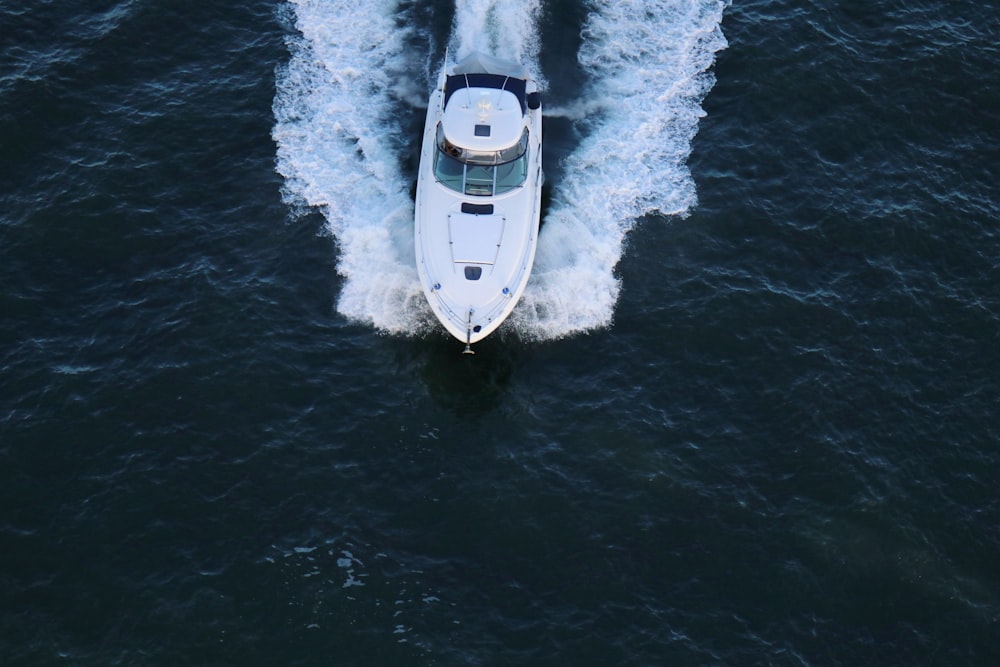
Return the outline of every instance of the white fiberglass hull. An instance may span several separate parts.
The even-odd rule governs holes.
[[[510,87],[511,77],[464,75],[459,79],[452,69],[442,74],[440,83],[430,98],[422,142],[415,201],[415,247],[417,268],[427,301],[444,328],[462,343],[472,344],[491,334],[509,316],[525,289],[535,256],[539,226],[542,177],[541,133],[541,110],[533,80],[524,78],[514,96],[498,87]],[[461,152],[451,141],[465,147],[487,147],[498,155],[495,164],[524,147],[522,157],[498,166],[481,167],[471,162],[464,165],[441,154],[446,146],[453,156]],[[507,137],[522,137],[518,146],[501,151]],[[462,134],[466,125],[475,126],[475,136]],[[484,155],[483,151],[468,150],[466,154]],[[495,146],[489,146],[491,127]]]

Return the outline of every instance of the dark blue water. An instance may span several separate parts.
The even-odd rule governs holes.
[[[547,210],[537,270],[519,314],[471,358],[426,318],[401,253],[424,94],[446,48],[477,38],[453,3],[109,1],[0,6],[0,663],[14,665],[989,665],[1000,664],[1000,196],[1000,19],[987,2],[919,0],[594,3],[544,2],[521,25],[488,18],[546,81]]]

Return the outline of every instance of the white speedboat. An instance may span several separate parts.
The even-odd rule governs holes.
[[[542,121],[538,86],[521,65],[475,52],[451,67],[446,64],[429,102],[422,143],[415,202],[415,248],[418,271],[427,300],[438,319],[453,336],[466,344],[465,350],[494,331],[509,316],[524,290],[535,258],[539,226],[542,177],[541,133]]]

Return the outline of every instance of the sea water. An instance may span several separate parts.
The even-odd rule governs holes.
[[[783,0],[588,2],[495,3],[99,0],[0,4],[0,658],[3,665],[576,665],[1000,665],[999,533],[1000,221],[1000,76],[995,9],[973,0]],[[412,266],[412,191],[426,98],[445,59],[472,48],[517,54],[544,84],[545,138],[542,239],[532,282],[513,318],[468,356],[429,315]]]

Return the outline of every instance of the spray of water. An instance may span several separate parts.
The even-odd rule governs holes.
[[[578,58],[588,74],[589,84],[582,99],[566,108],[566,114],[587,113],[590,132],[566,162],[564,179],[554,187],[552,206],[541,234],[534,272],[514,320],[522,336],[538,339],[556,338],[611,324],[621,284],[613,272],[622,255],[625,237],[640,217],[651,214],[685,215],[696,202],[695,187],[686,163],[698,122],[703,115],[700,103],[715,81],[709,71],[717,51],[727,46],[719,26],[726,3],[721,0],[621,0],[594,3],[583,30],[583,43]]]
[[[289,41],[291,60],[278,76],[273,137],[277,144],[277,169],[285,177],[285,198],[291,205],[321,208],[339,248],[338,272],[345,278],[337,306],[340,313],[389,333],[412,333],[427,330],[432,318],[421,290],[415,266],[412,233],[413,208],[408,185],[400,170],[399,150],[406,144],[397,120],[400,97],[407,93],[400,82],[411,81],[413,65],[403,54],[407,34],[394,4],[373,0],[291,0],[298,34]]]
[[[562,180],[553,184],[553,203],[543,227],[531,280],[507,327],[527,339],[553,339],[611,324],[620,286],[614,271],[623,253],[625,237],[639,218],[649,214],[685,215],[696,202],[694,184],[686,164],[702,110],[700,104],[714,82],[709,70],[717,51],[727,46],[719,26],[728,0],[592,0],[578,57],[590,81],[578,100],[559,100],[557,112],[584,124],[584,140],[567,159]],[[393,334],[419,334],[437,328],[420,288],[415,267],[412,235],[413,207],[408,184],[400,172],[401,156],[416,149],[399,129],[398,106],[414,97],[413,81],[429,78],[431,56],[406,54],[410,27],[403,6],[376,0],[290,0],[298,35],[290,39],[291,61],[279,73],[274,109],[279,171],[285,176],[286,198],[290,205],[322,209],[339,247],[338,272],[346,278],[336,307],[346,316]],[[545,86],[538,64],[540,0],[458,0],[449,47],[453,61],[476,49],[524,63]]]
[[[536,79],[541,80],[537,60],[539,45],[537,27],[541,0],[457,0],[454,25],[449,47],[458,61],[475,50],[524,64]]]

